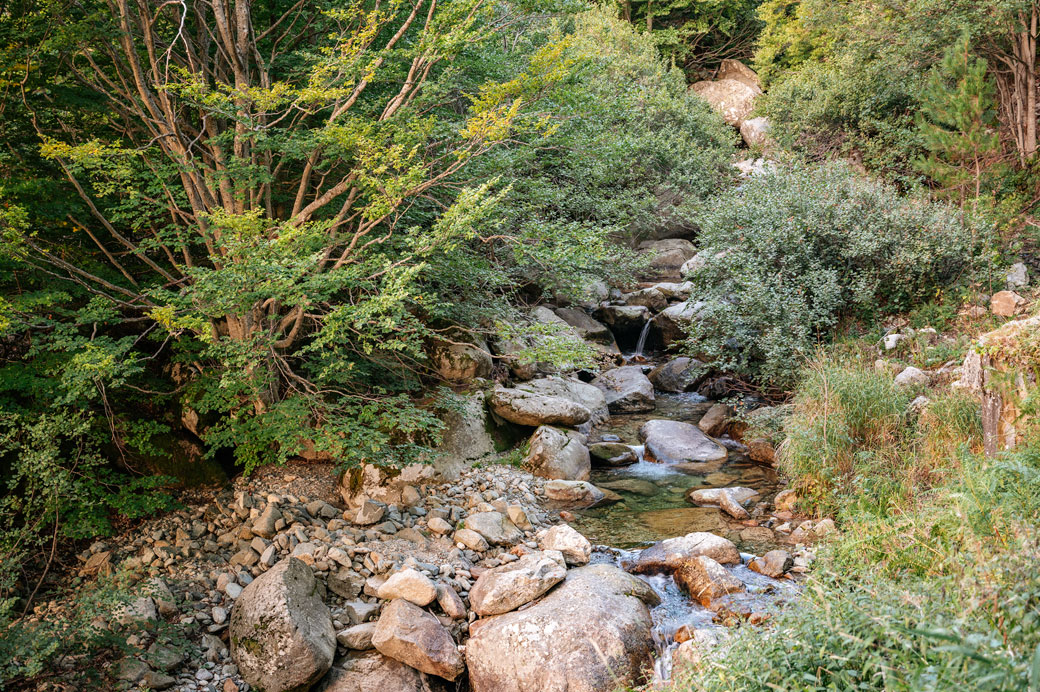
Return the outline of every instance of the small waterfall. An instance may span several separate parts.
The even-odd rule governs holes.
[[[633,356],[640,356],[644,355],[644,350],[647,338],[649,333],[652,320],[647,320],[640,333]]]

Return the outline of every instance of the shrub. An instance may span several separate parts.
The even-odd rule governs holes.
[[[791,386],[802,363],[819,342],[826,341],[844,317],[870,318],[904,309],[965,275],[986,233],[970,219],[944,205],[899,195],[893,187],[862,178],[840,163],[819,166],[785,165],[718,196],[699,217],[702,229],[699,241],[705,264],[690,275],[699,304],[686,348],[690,353],[711,359],[718,367],[779,387]]]

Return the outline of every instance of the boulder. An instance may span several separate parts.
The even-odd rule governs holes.
[[[683,536],[667,539],[645,549],[639,554],[631,567],[631,572],[642,573],[673,572],[684,562],[696,556],[706,556],[722,564],[740,564],[740,556],[736,547],[731,541],[715,534],[704,532],[695,532]]]
[[[1010,267],[1006,277],[1006,286],[1008,290],[1015,290],[1029,286],[1028,269],[1024,263],[1019,262],[1014,264]]]
[[[651,326],[651,333],[656,344],[667,347],[685,339],[689,327],[696,318],[704,304],[703,302],[695,302],[687,301],[673,305],[662,311],[653,318]]]
[[[576,426],[589,421],[592,415],[588,408],[568,398],[534,393],[520,389],[510,389],[498,386],[488,395],[488,403],[492,411],[501,418],[514,423],[527,426],[553,425]]]
[[[754,438],[747,442],[748,456],[751,460],[763,464],[774,465],[776,460],[776,451],[772,443],[766,438],[759,437]]]
[[[609,415],[604,395],[600,390],[590,384],[568,377],[550,376],[518,384],[514,389],[536,395],[552,396],[568,399],[584,407],[590,411],[591,417],[587,423],[590,427],[607,419]]]
[[[651,255],[647,277],[652,279],[665,280],[681,280],[680,269],[684,263],[696,254],[696,249],[690,241],[683,239],[664,239],[666,240],[646,241],[639,244],[640,253]]]
[[[530,441],[529,452],[524,461],[524,466],[537,476],[550,479],[577,480],[589,480],[591,468],[589,450],[577,434],[570,435],[555,428],[543,426],[536,430]]]
[[[704,364],[699,360],[687,357],[676,357],[657,367],[649,373],[648,378],[659,391],[678,393],[694,390],[705,378],[707,374]]]
[[[748,565],[749,569],[756,572],[772,578],[779,578],[793,566],[793,560],[789,553],[783,550],[772,550],[763,555],[752,560]]]
[[[360,508],[366,500],[372,500],[389,505],[393,504],[402,505],[406,486],[414,488],[426,484],[441,482],[446,478],[435,466],[428,464],[411,464],[399,469],[371,464],[364,464],[349,470],[340,476],[338,489],[343,500],[353,510]]]
[[[662,292],[655,288],[649,287],[625,294],[622,298],[626,305],[631,305],[644,306],[654,312],[658,312],[668,306],[668,299]]]
[[[607,326],[612,332],[619,346],[623,348],[630,348],[634,347],[644,326],[652,317],[651,311],[644,306],[624,305],[606,305],[597,309],[594,314],[596,318]]]
[[[536,599],[565,578],[567,571],[563,555],[554,551],[528,553],[513,562],[487,570],[477,579],[470,592],[470,603],[472,610],[480,616],[500,615],[516,609]]]
[[[540,540],[540,546],[547,551],[557,551],[562,554],[568,566],[579,566],[589,563],[592,547],[587,538],[567,524],[560,524],[545,531]]]
[[[927,373],[913,366],[908,366],[897,375],[894,381],[897,386],[903,386],[926,385],[929,383],[930,379]]]
[[[749,67],[737,60],[731,59],[726,59],[721,62],[715,76],[716,80],[732,79],[740,82],[761,93],[761,84],[758,75]]]
[[[439,682],[431,679],[425,674],[405,664],[374,651],[361,653],[352,653],[338,660],[318,686],[314,688],[314,692],[443,692],[446,688]]]
[[[701,418],[698,422],[697,427],[706,434],[713,437],[719,437],[725,432],[727,425],[732,414],[732,410],[728,405],[721,403],[714,403]]]
[[[715,599],[729,594],[744,591],[745,587],[742,581],[735,577],[718,562],[707,556],[701,555],[684,561],[674,573],[674,580],[686,593],[706,607]]]
[[[605,347],[610,351],[617,352],[617,345],[613,334],[607,326],[593,318],[583,310],[575,308],[559,308],[555,310],[557,316],[573,328],[583,339]]]
[[[407,568],[392,575],[378,588],[377,597],[385,600],[404,599],[419,606],[426,606],[435,600],[437,596],[437,587],[427,576],[412,568]]]
[[[707,101],[713,110],[720,114],[729,125],[737,128],[748,117],[754,108],[754,103],[761,90],[750,86],[742,81],[730,78],[713,81],[702,81],[694,83],[689,89]]]
[[[688,299],[692,293],[694,287],[692,283],[688,282],[677,283],[675,282],[664,282],[653,285],[653,288],[657,290],[670,300],[684,301]]]
[[[449,680],[454,680],[464,671],[464,665],[459,651],[451,635],[435,616],[406,600],[399,599],[390,602],[382,611],[372,638],[373,646],[383,655],[398,661],[422,672]]]
[[[372,649],[372,638],[376,626],[376,622],[366,622],[350,626],[336,634],[336,638],[339,645],[347,649],[363,651]]]
[[[444,429],[441,443],[437,450],[438,454],[431,463],[446,480],[457,478],[460,473],[471,466],[473,462],[490,456],[496,453],[496,440],[492,433],[494,429],[493,423],[490,419],[485,404],[485,396],[482,391],[464,394],[457,394],[456,398],[460,404],[457,410],[447,411],[443,417]]]
[[[336,638],[329,609],[321,599],[317,582],[310,567],[294,557],[281,561],[247,585],[233,605],[229,630],[231,655],[243,679],[251,685],[269,692],[284,692],[306,689],[320,679],[331,667],[336,650]]]
[[[471,692],[599,692],[638,685],[653,651],[649,606],[660,602],[655,593],[645,582],[611,565],[597,564],[570,570],[564,582],[530,607],[473,623],[466,651]]]
[[[606,493],[590,483],[583,481],[553,480],[545,484],[544,489],[546,497],[560,506],[566,506],[572,508],[579,508],[590,507],[606,500]]]
[[[628,445],[617,442],[602,442],[589,445],[590,460],[593,466],[602,467],[619,467],[633,464],[638,461],[638,454]]]
[[[672,464],[695,462],[722,462],[728,457],[726,449],[704,434],[698,427],[685,422],[668,420],[650,420],[643,424],[639,431],[640,438],[644,443],[644,456],[647,460],[659,463]]]
[[[743,506],[748,500],[759,496],[759,492],[750,488],[742,487],[727,487],[729,488],[691,489],[686,493],[686,500],[698,506],[711,506],[718,507],[734,518],[739,519],[746,519],[750,516]]]
[[[766,148],[770,146],[771,142],[770,133],[771,129],[770,120],[766,117],[757,117],[755,118],[746,119],[739,125],[739,130],[743,140],[748,146]]]
[[[453,339],[437,340],[430,345],[429,350],[430,359],[437,373],[445,380],[462,381],[480,377],[486,377],[492,373],[493,361],[486,343],[471,343],[463,334],[453,334]]]
[[[479,534],[491,545],[511,545],[522,539],[524,534],[504,515],[495,511],[471,513],[464,521],[464,527]]]
[[[655,406],[654,386],[643,373],[639,366],[624,366],[603,372],[591,383],[604,393],[608,409],[612,413],[631,413],[654,410]]]
[[[1006,290],[994,294],[991,298],[990,303],[990,308],[993,313],[998,316],[1009,317],[1019,314],[1023,312],[1028,301],[1020,295],[1012,291]]]

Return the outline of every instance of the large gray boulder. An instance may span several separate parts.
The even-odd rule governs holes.
[[[694,390],[707,376],[703,363],[699,360],[687,357],[676,357],[657,367],[649,373],[648,377],[657,390],[666,392],[679,393]]]
[[[425,673],[453,681],[465,670],[461,655],[449,631],[430,613],[406,600],[399,599],[390,602],[381,612],[372,640],[374,647],[382,654]]]
[[[651,255],[647,278],[662,280],[681,280],[680,269],[684,263],[696,254],[696,249],[690,241],[683,239],[664,239],[666,240],[646,241],[639,244],[640,253]]]
[[[490,545],[511,545],[522,539],[523,533],[503,514],[495,511],[471,513],[464,521],[464,527],[482,536]]]
[[[635,345],[644,326],[652,317],[650,310],[644,306],[634,305],[606,305],[597,309],[594,314],[597,319],[609,327],[616,339],[618,344],[625,348],[629,348]]]
[[[497,615],[511,611],[536,599],[565,578],[567,571],[564,556],[556,551],[527,553],[517,561],[493,568],[481,574],[470,591],[471,609],[480,616]]]
[[[620,467],[635,464],[638,460],[638,455],[630,446],[619,442],[600,442],[589,445],[590,458],[594,466],[601,467]]]
[[[615,354],[619,353],[614,335],[607,326],[593,318],[583,310],[575,308],[557,308],[554,313],[572,327],[583,338],[594,345],[594,348],[604,353]]]
[[[537,476],[550,479],[575,480],[586,480],[590,479],[591,465],[589,451],[581,436],[576,433],[569,434],[552,427],[544,426],[536,430],[530,441],[529,453],[524,460],[524,466]]]
[[[445,426],[437,456],[432,460],[432,464],[446,480],[454,479],[474,462],[494,454],[496,450],[496,442],[491,432],[494,427],[489,417],[485,404],[485,396],[481,391],[467,394],[455,395],[461,404],[458,409],[445,413],[443,421]]]
[[[740,555],[735,545],[727,539],[708,532],[695,532],[683,536],[667,539],[645,549],[639,554],[630,569],[637,573],[673,572],[691,558],[703,555],[711,558],[721,564],[740,564]]]
[[[487,401],[492,411],[501,418],[519,425],[530,426],[553,425],[576,426],[589,421],[592,415],[589,409],[569,398],[546,394],[540,394],[515,388],[496,387],[489,395]]]
[[[430,359],[437,373],[446,380],[461,381],[490,375],[493,365],[492,358],[486,343],[482,341],[475,343],[468,342],[465,336],[459,333],[451,333],[451,340],[438,340],[432,343],[429,348]]]
[[[591,417],[587,423],[590,427],[607,419],[609,415],[604,395],[600,390],[592,385],[573,378],[557,376],[549,376],[518,384],[514,389],[536,395],[552,396],[568,399],[588,409],[591,413]]]
[[[672,305],[654,316],[651,326],[651,334],[653,338],[653,343],[666,347],[686,339],[689,328],[704,305],[704,302],[687,301]]]
[[[694,462],[721,462],[727,458],[727,450],[706,435],[695,425],[679,421],[654,419],[644,423],[639,430],[640,439],[644,442],[644,458],[657,463],[674,464]]]
[[[626,366],[604,371],[591,383],[604,393],[608,409],[612,413],[630,413],[648,411],[655,409],[655,399],[653,385],[639,366]]]
[[[338,660],[318,686],[314,688],[314,692],[443,692],[447,689],[443,683],[405,664],[374,651],[368,651],[349,654]]]
[[[321,678],[331,667],[336,650],[336,640],[330,612],[319,595],[318,584],[310,568],[299,559],[289,558],[283,560],[245,587],[232,609],[229,632],[231,655],[243,679],[251,685],[267,692],[287,692],[307,689]]]
[[[651,634],[652,622],[648,606],[658,604],[656,593],[644,582],[612,565],[598,564],[569,570],[565,581],[531,607],[473,623],[466,651],[471,692],[601,692],[639,684],[654,647]]]
[[[603,490],[586,481],[553,480],[546,483],[544,487],[545,496],[558,506],[576,509],[590,507],[604,502],[611,501]]]

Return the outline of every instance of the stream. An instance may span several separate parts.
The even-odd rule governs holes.
[[[769,500],[780,488],[774,469],[754,463],[732,447],[740,447],[724,437],[720,441],[731,450],[726,460],[712,471],[685,469],[681,466],[644,461],[638,435],[639,426],[650,419],[668,419],[696,424],[713,402],[695,393],[673,394],[657,392],[655,411],[635,414],[615,414],[591,432],[589,442],[619,441],[629,445],[638,455],[638,462],[624,468],[593,468],[591,483],[621,495],[622,501],[577,512],[575,527],[596,546],[593,561],[614,563],[624,568],[642,549],[658,541],[695,532],[710,532],[732,540],[741,552],[742,564],[725,568],[746,584],[748,593],[740,602],[755,612],[766,613],[798,593],[797,582],[787,579],[775,580],[752,571],[745,566],[753,557],[782,546],[770,541],[744,540],[740,532],[748,527],[713,507],[697,507],[684,500],[688,489],[745,486],[760,491],[762,500]],[[707,630],[723,638],[727,626],[718,622],[726,617],[700,605],[682,593],[670,575],[639,575],[659,594],[662,604],[652,609],[654,643],[657,653],[654,668],[655,684],[670,678],[676,633],[684,624],[690,631]]]

